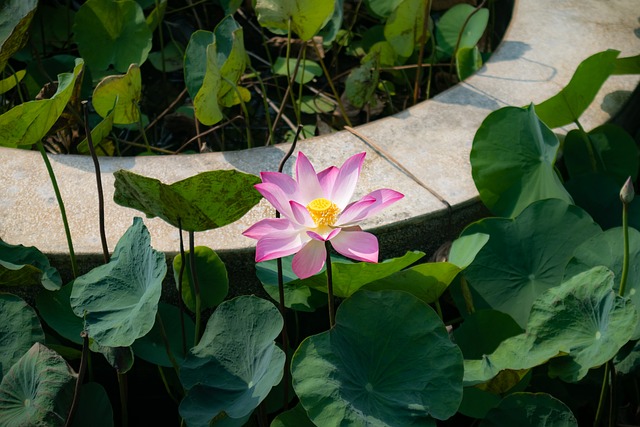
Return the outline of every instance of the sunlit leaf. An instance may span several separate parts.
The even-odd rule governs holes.
[[[15,107],[0,116],[0,146],[15,148],[19,146],[26,146],[34,144],[47,134],[63,112],[72,95],[76,80],[83,69],[83,59],[77,59],[73,73],[65,73],[58,75],[58,86],[54,95],[48,99],[26,102]]]
[[[336,107],[334,103],[327,100],[322,97],[318,96],[303,95],[300,100],[300,104],[301,112],[308,114],[323,113],[329,113],[335,110]]]
[[[105,77],[94,89],[92,101],[94,109],[101,117],[106,118],[111,111],[113,111],[113,124],[128,124],[137,123],[140,119],[139,103],[141,98],[142,87],[140,69],[136,64],[132,64],[125,75],[116,75]]]
[[[378,84],[379,74],[377,63],[378,56],[372,58],[358,67],[351,70],[345,83],[345,94],[350,103],[357,108],[361,108],[368,103],[373,95]]]
[[[98,156],[112,156],[116,150],[112,140],[108,138],[113,127],[115,108],[113,108],[102,121],[91,130],[91,136],[95,151]],[[90,154],[90,151],[87,137],[77,145],[77,150],[79,154]]]
[[[505,369],[517,370],[530,368],[541,365],[553,358],[549,373],[566,381],[575,382],[583,378],[589,369],[602,365],[615,356],[619,349],[631,339],[638,319],[638,314],[632,301],[617,295],[613,290],[613,273],[604,267],[596,267],[573,277],[559,286],[548,290],[535,301],[524,333],[504,340],[492,354],[486,355],[480,360],[465,360],[465,384],[471,385],[489,380]]]
[[[148,26],[150,31],[153,33],[161,23],[164,17],[167,8],[168,0],[160,0],[157,2],[154,1],[154,9],[147,15],[146,22]]]
[[[10,294],[2,293],[0,296],[0,378],[7,374],[12,365],[17,362],[28,349],[36,342],[44,342],[44,333],[36,313],[27,303],[20,298]]]
[[[620,52],[615,50],[608,50],[593,55],[581,62],[570,81],[559,93],[535,106],[539,118],[550,128],[554,128],[567,125],[576,121],[592,102],[603,84],[614,71],[617,58]]]
[[[258,177],[233,170],[222,170],[205,172],[167,186],[158,180],[139,175],[123,170],[115,171],[115,187],[114,200],[117,204],[139,210],[149,217],[159,217],[175,227],[180,227],[186,231],[203,231],[224,226],[235,221],[241,217],[260,201],[261,195],[252,187],[261,181]]]
[[[509,217],[515,216],[530,204],[538,200],[549,198],[557,198],[572,203],[571,198],[563,186],[554,169],[559,142],[555,134],[538,119],[534,107],[525,108],[509,107],[502,108],[489,114],[476,133],[470,155],[473,179],[483,202],[495,215]]]
[[[613,75],[636,74],[640,74],[640,54],[632,57],[618,58],[616,60],[614,69],[612,73]]]
[[[167,270],[164,254],[155,251],[150,244],[151,239],[148,231],[140,218],[134,218],[133,223],[119,241],[108,263],[97,267],[74,281],[70,299],[72,309],[76,315],[85,318],[89,337],[94,339],[99,345],[107,347],[126,347],[131,345],[136,339],[145,335],[150,331],[154,323],[162,287],[162,282]]]
[[[0,95],[14,88],[23,79],[26,74],[26,70],[20,70],[15,73],[4,79],[0,80]]]
[[[328,331],[306,338],[293,356],[291,368],[294,388],[309,417],[316,425],[327,427],[347,425],[356,426],[435,426],[435,419],[445,420],[457,412],[462,396],[462,356],[457,346],[452,343],[442,322],[434,311],[426,304],[405,292],[391,291],[359,291],[343,302],[338,309],[335,326]]]
[[[140,65],[146,61],[152,45],[152,34],[146,21],[141,7],[133,0],[114,1],[110,0],[87,0],[76,13],[73,30],[80,54],[85,60],[90,68],[97,70],[107,70],[111,64],[119,72],[126,72],[132,63]]]
[[[458,77],[460,81],[464,80],[473,74],[482,67],[482,60],[480,52],[477,46],[471,47],[460,47],[456,53],[456,69]]]
[[[311,81],[316,77],[322,76],[323,72],[321,66],[316,62],[309,60],[301,61],[294,79],[295,82],[301,84],[305,84]],[[285,58],[281,57],[277,57],[272,68],[273,72],[278,75],[289,76],[289,74],[293,75],[296,65],[297,59],[289,59],[288,63],[289,65],[289,70],[287,70],[287,62]]]
[[[404,0],[396,6],[384,25],[384,36],[398,54],[403,57],[409,57],[421,40],[427,41],[429,37],[429,33],[425,34],[426,29],[425,24],[426,0]]]
[[[63,426],[71,406],[76,377],[72,370],[61,356],[39,343],[35,343],[11,368],[3,378],[0,384],[0,426]]]
[[[454,6],[445,12],[436,25],[436,35],[438,48],[446,58],[454,55],[456,47],[461,48],[472,48],[477,45],[485,30],[489,19],[489,10],[485,8],[477,9],[468,4],[462,3]]]
[[[48,290],[55,290],[60,288],[62,284],[62,280],[59,273],[55,268],[51,266],[47,257],[35,247],[26,247],[22,245],[11,245],[0,240],[0,285],[5,286],[22,286],[41,285]]]
[[[207,309],[215,307],[223,301],[228,294],[229,286],[229,282],[226,267],[216,252],[209,248],[204,246],[197,246],[195,249],[195,268],[198,280],[201,302],[201,309]],[[182,280],[182,298],[186,307],[194,313],[196,309],[195,296],[195,287],[191,278],[190,260],[184,266],[184,270]],[[176,284],[176,288],[178,288],[179,278],[179,273],[183,263],[182,256],[179,254],[174,257],[173,262],[174,279]],[[185,251],[186,260],[189,260],[190,251]]]
[[[3,71],[8,60],[27,43],[28,37],[28,31],[37,8],[38,4],[38,0],[5,0],[2,5],[2,14],[3,18],[0,21],[0,72]]]
[[[250,414],[265,398],[273,386],[279,383],[282,379],[285,360],[285,353],[277,347],[274,341],[282,329],[283,321],[278,310],[272,303],[254,296],[241,296],[221,304],[212,315],[208,322],[200,343],[191,350],[180,370],[180,380],[187,390],[187,394],[180,404],[180,414],[190,426],[208,426],[211,419],[223,412],[232,419],[240,419]]]
[[[578,427],[578,422],[568,406],[561,401],[546,393],[515,393],[505,397],[495,408],[490,410],[485,419],[481,421],[479,427],[500,427],[504,426],[535,427]]]
[[[314,37],[333,15],[335,5],[335,1],[299,0],[257,0],[255,4],[255,9],[259,23],[264,27],[287,31],[290,23],[291,30],[301,39],[305,41],[309,40]]]
[[[375,15],[381,18],[387,18],[391,14],[393,10],[397,8],[402,1],[403,0],[365,0],[364,2],[368,7],[371,12]]]

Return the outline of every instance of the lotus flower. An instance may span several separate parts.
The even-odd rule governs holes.
[[[304,154],[299,152],[295,167],[296,179],[280,172],[261,172],[262,183],[254,186],[281,214],[281,218],[263,219],[244,231],[243,235],[257,240],[256,253],[256,263],[295,254],[292,263],[293,272],[300,278],[307,278],[319,272],[325,264],[327,254],[325,242],[329,241],[335,250],[343,256],[359,261],[378,262],[378,242],[375,236],[362,230],[357,223],[375,214],[384,208],[404,197],[401,193],[388,189],[379,189],[368,194],[357,201],[350,203],[357,183],[365,156],[364,152],[351,157],[339,168],[332,166],[318,173]]]

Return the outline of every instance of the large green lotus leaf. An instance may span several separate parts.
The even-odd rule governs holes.
[[[0,72],[3,71],[8,60],[28,42],[28,31],[38,4],[38,0],[8,0],[2,2],[2,19],[0,19]]]
[[[315,427],[316,425],[309,419],[303,406],[299,402],[294,408],[287,411],[281,413],[271,422],[270,427]]]
[[[393,10],[386,22],[384,28],[384,34],[385,38],[391,45],[397,54],[405,58],[411,56],[416,47],[423,38],[426,43],[430,34],[425,34],[425,12],[426,8],[425,4],[427,0],[402,0]]]
[[[289,282],[295,282],[299,280],[293,272],[291,265],[293,256],[289,256],[282,258],[282,268],[285,306],[296,311],[313,312],[318,308],[327,304],[327,294],[318,290],[301,284],[292,284]],[[274,301],[279,302],[278,275],[277,260],[270,260],[264,262],[256,263],[256,275],[262,284],[264,289]]]
[[[106,391],[99,383],[93,382],[82,384],[79,397],[78,406],[71,423],[71,427],[84,427],[88,426],[97,427],[113,427],[114,425],[112,406]]]
[[[20,298],[11,294],[0,293],[0,378],[8,373],[12,365],[18,361],[27,350],[36,342],[44,342],[45,337],[38,317],[34,310],[24,301]]]
[[[51,266],[47,257],[35,247],[26,247],[22,245],[11,245],[0,240],[0,285],[5,286],[20,286],[41,285],[48,290],[55,290],[60,288],[62,284],[62,280],[57,270]]]
[[[291,367],[294,388],[310,419],[317,425],[326,427],[347,425],[354,426],[435,426],[435,419],[445,420],[457,412],[462,396],[462,356],[458,347],[451,342],[442,321],[428,305],[409,294],[398,291],[385,291],[375,292],[362,290],[344,301],[337,311],[335,327],[326,332],[309,337],[302,342],[293,357]]]
[[[557,198],[572,203],[571,198],[563,186],[554,169],[554,165],[559,145],[556,135],[538,119],[532,105],[526,108],[508,107],[502,108],[489,114],[476,133],[470,155],[473,179],[483,202],[496,216],[514,217],[527,206],[535,201],[548,198]]]
[[[466,3],[462,3],[452,7],[442,15],[436,26],[436,36],[438,49],[443,53],[445,57],[450,57],[454,55],[456,47],[461,48],[472,48],[477,45],[485,30],[488,22],[489,14],[489,10],[485,8],[481,8],[476,13],[474,7]],[[473,12],[473,16],[469,17]]]
[[[489,307],[510,314],[518,324],[524,327],[534,300],[546,290],[561,283],[564,275],[564,270],[574,251],[582,242],[601,231],[597,224],[580,208],[557,199],[550,199],[537,202],[529,206],[516,219],[498,218],[487,218],[472,224],[463,231],[463,235],[482,233],[490,236],[489,240],[476,256],[474,261],[465,269],[465,274],[470,286],[481,298],[477,302],[475,297],[473,303],[484,301]]]
[[[0,145],[13,148],[20,146],[32,145],[45,136],[58,119],[64,110],[72,95],[76,80],[83,69],[83,59],[76,59],[73,73],[65,73],[58,75],[58,86],[54,95],[48,99],[26,102],[15,107],[0,116]]]
[[[168,185],[164,184],[158,180],[139,175],[123,170],[115,171],[115,187],[114,200],[117,204],[139,210],[149,217],[159,217],[175,227],[180,227],[184,230],[196,232],[217,228],[232,223],[241,217],[260,201],[261,195],[252,187],[261,181],[258,177],[233,170],[221,170],[205,172]]]
[[[632,301],[617,295],[613,290],[613,273],[605,267],[596,267],[573,277],[559,286],[548,290],[535,301],[524,333],[504,340],[492,354],[483,356],[481,360],[465,360],[465,384],[471,385],[487,381],[506,369],[516,370],[527,369],[544,364],[550,359],[560,356],[561,364],[554,366],[551,374],[569,382],[576,382],[583,378],[589,369],[602,365],[615,356],[619,349],[628,342],[633,333],[639,317]]]
[[[620,350],[614,359],[616,374],[625,375],[637,373],[640,368],[640,341],[631,341]]]
[[[569,83],[557,94],[535,106],[539,118],[550,128],[555,128],[567,125],[575,122],[592,102],[603,84],[614,71],[619,51],[613,50],[608,50],[594,54],[580,63]]]
[[[197,246],[195,249],[195,268],[200,291],[201,305],[201,309],[213,308],[219,304],[226,298],[229,288],[229,282],[226,267],[216,252],[209,248],[204,246]],[[187,262],[184,267],[182,282],[182,298],[187,308],[188,308],[194,313],[196,309],[195,299],[195,289],[192,283],[191,275],[190,262]],[[182,256],[179,254],[175,256],[173,262],[174,280],[178,289],[179,277],[179,273],[182,266]],[[189,251],[185,251],[186,260],[189,260]]]
[[[154,1],[150,3],[155,5],[154,9],[149,13],[145,20],[148,26],[152,34],[162,22],[165,14],[168,3],[168,0]],[[142,8],[145,9],[145,7]]]
[[[388,276],[365,285],[362,289],[375,290],[396,290],[408,292],[426,303],[435,303],[445,291],[461,270],[456,265],[446,262],[437,262],[435,263],[425,263],[414,266],[405,270],[399,271]]]
[[[0,426],[64,426],[72,402],[76,377],[72,370],[61,356],[39,343],[34,343],[11,368],[3,378],[0,384]]]
[[[236,86],[247,65],[248,59],[244,44],[243,29],[231,16],[227,16],[217,25],[214,31],[215,37],[216,54],[217,56],[216,62],[219,68],[222,80],[218,97],[218,101],[221,106],[228,107],[241,103],[237,89],[241,89]],[[243,95],[242,101],[248,101]]]
[[[632,57],[618,58],[616,59],[614,69],[612,75],[638,74],[640,74],[640,54]]]
[[[208,426],[211,419],[224,412],[232,419],[241,419],[248,415],[265,399],[272,387],[279,383],[282,379],[285,360],[285,353],[277,347],[274,340],[282,330],[283,320],[277,308],[270,302],[254,296],[241,296],[220,304],[209,320],[200,343],[192,349],[180,369],[180,380],[188,392],[180,405],[180,414],[190,426]]]
[[[73,286],[73,282],[63,286],[59,291],[44,291],[39,293],[36,297],[36,307],[40,315],[49,327],[50,327],[63,337],[77,344],[82,344],[81,332],[84,330],[84,322],[82,318],[77,316],[73,311],[70,304],[70,297]]]
[[[156,69],[163,72],[174,72],[183,69],[184,63],[184,47],[175,41],[172,41],[165,45],[162,51],[153,52],[149,54],[149,60]]]
[[[138,123],[140,119],[139,103],[141,98],[141,93],[142,87],[140,70],[137,64],[131,64],[125,75],[114,75],[105,77],[96,87],[93,93],[92,104],[96,111],[101,117],[106,118],[113,110],[113,123],[122,125]]]
[[[424,256],[424,253],[419,251],[408,251],[404,256],[396,258],[385,260],[379,263],[357,262],[352,262],[346,259],[338,259],[332,260],[332,268],[333,290],[334,296],[345,298],[350,296],[366,284],[382,279],[407,267],[417,261]],[[327,276],[326,269],[318,274],[309,278],[302,280],[298,280],[288,283],[292,286],[305,285],[320,290],[327,293]]]
[[[87,0],[76,13],[73,30],[80,54],[85,60],[90,68],[97,70],[107,70],[111,64],[118,72],[124,72],[134,63],[140,65],[145,62],[152,46],[152,34],[146,21],[142,9],[135,1],[129,0],[114,1],[110,0]]]
[[[223,79],[217,61],[216,44],[212,44],[207,47],[206,51],[207,65],[203,83],[193,101],[196,115],[199,121],[206,125],[212,125],[218,123],[223,117],[221,106],[218,101],[218,97],[222,87]]]
[[[565,138],[563,148],[563,155],[565,164],[569,173],[570,177],[593,173],[603,173],[614,178],[620,188],[629,176],[635,181],[639,168],[638,149],[634,140],[624,129],[612,124],[605,124],[594,129],[588,133],[578,129],[570,131]]]
[[[565,280],[579,273],[597,266],[604,266],[610,269],[616,277],[614,290],[618,291],[623,268],[623,230],[620,226],[596,235],[587,240],[575,249],[573,257],[567,265],[564,275]],[[625,293],[634,303],[640,313],[640,232],[633,228],[629,228],[629,267]],[[635,326],[634,339],[640,339],[640,323]]]
[[[481,419],[485,417],[489,410],[498,405],[501,400],[500,396],[473,386],[469,387],[464,387],[463,394],[463,398],[458,411],[461,414],[469,417]]]
[[[315,62],[307,59],[301,61],[294,79],[295,82],[301,84],[305,84],[311,81],[316,77],[322,76],[323,72],[321,66]],[[285,76],[289,76],[289,73],[293,74],[298,60],[291,58],[288,61],[289,66],[287,70],[287,62],[286,58],[281,57],[277,57],[272,67],[272,70],[274,74]]]
[[[136,356],[150,363],[166,367],[173,367],[167,353],[162,331],[163,330],[169,344],[172,354],[180,366],[186,357],[185,346],[187,352],[194,340],[195,330],[195,325],[193,320],[189,317],[187,313],[183,313],[183,319],[185,332],[183,341],[182,329],[180,319],[180,310],[175,306],[160,302],[158,306],[158,311],[162,324],[159,323],[157,319],[151,331],[144,336],[135,341],[132,348]]]
[[[377,64],[379,56],[375,55],[358,67],[351,70],[345,82],[345,95],[350,103],[355,107],[361,108],[370,101],[378,85],[379,77],[379,68]]]
[[[164,254],[156,251],[150,245],[151,240],[150,235],[141,218],[135,217],[133,223],[121,238],[116,246],[109,263],[95,268],[88,273],[77,278],[74,282],[70,298],[71,307],[76,315],[84,318],[89,337],[94,339],[99,345],[107,347],[126,347],[131,345],[136,339],[145,335],[150,331],[154,323],[162,287],[162,282],[167,270]]]
[[[463,354],[466,359],[480,359],[483,355],[492,353],[499,345],[503,341],[508,338],[521,334],[523,330],[508,314],[493,310],[478,310],[466,317],[461,326],[454,330],[454,337]]]
[[[493,408],[481,422],[479,427],[498,427],[507,426],[534,427],[578,427],[578,423],[568,406],[561,401],[550,395],[545,393],[514,393],[504,398],[497,407]]]
[[[292,31],[303,41],[307,41],[314,37],[333,15],[335,6],[335,1],[300,0],[257,0],[255,4],[255,9],[260,26],[288,32],[289,24]]]

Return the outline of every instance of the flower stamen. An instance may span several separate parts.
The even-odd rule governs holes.
[[[332,226],[335,222],[340,212],[340,210],[336,204],[325,198],[318,198],[311,201],[306,207],[311,217],[317,226]]]

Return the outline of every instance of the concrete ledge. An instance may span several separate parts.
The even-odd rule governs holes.
[[[440,200],[348,131],[302,141],[298,146],[318,168],[341,164],[348,156],[361,151],[368,151],[356,197],[383,186],[399,190],[407,197],[363,225],[379,236],[382,257],[399,255],[410,249],[419,249],[430,253],[446,240],[453,238],[467,223],[487,213],[478,202],[469,162],[469,152],[476,129],[490,112],[507,105],[526,105],[551,97],[568,82],[578,64],[592,54],[609,48],[620,50],[622,56],[638,55],[640,48],[640,11],[637,0],[563,0],[516,0],[512,21],[501,45],[483,69],[469,79],[432,99],[398,114],[360,127],[357,130],[393,156],[399,163],[446,200],[452,207],[451,213]],[[58,207],[42,160],[37,152],[0,148],[0,238],[8,243],[35,246],[48,255],[66,278],[70,276],[66,242]],[[279,145],[242,151],[171,157],[101,158],[102,178],[106,193],[106,224],[110,250],[140,212],[118,206],[113,201],[113,171],[123,169],[171,183],[208,170],[233,168],[252,174],[275,169],[289,145]],[[97,199],[93,165],[89,157],[60,155],[50,156],[66,206],[75,247],[83,273],[102,262],[98,228]],[[208,245],[218,251],[228,266],[233,294],[256,291],[253,263],[254,241],[241,235],[242,231],[261,218],[273,216],[273,211],[264,200],[241,220],[224,228],[196,234],[196,245]],[[618,112],[638,83],[638,76],[614,76],[609,79],[590,108],[580,119],[584,127],[590,129],[606,122]],[[152,246],[171,255],[177,251],[179,242],[177,231],[159,219],[144,219],[152,235]],[[294,163],[292,158],[287,165],[290,173]]]

